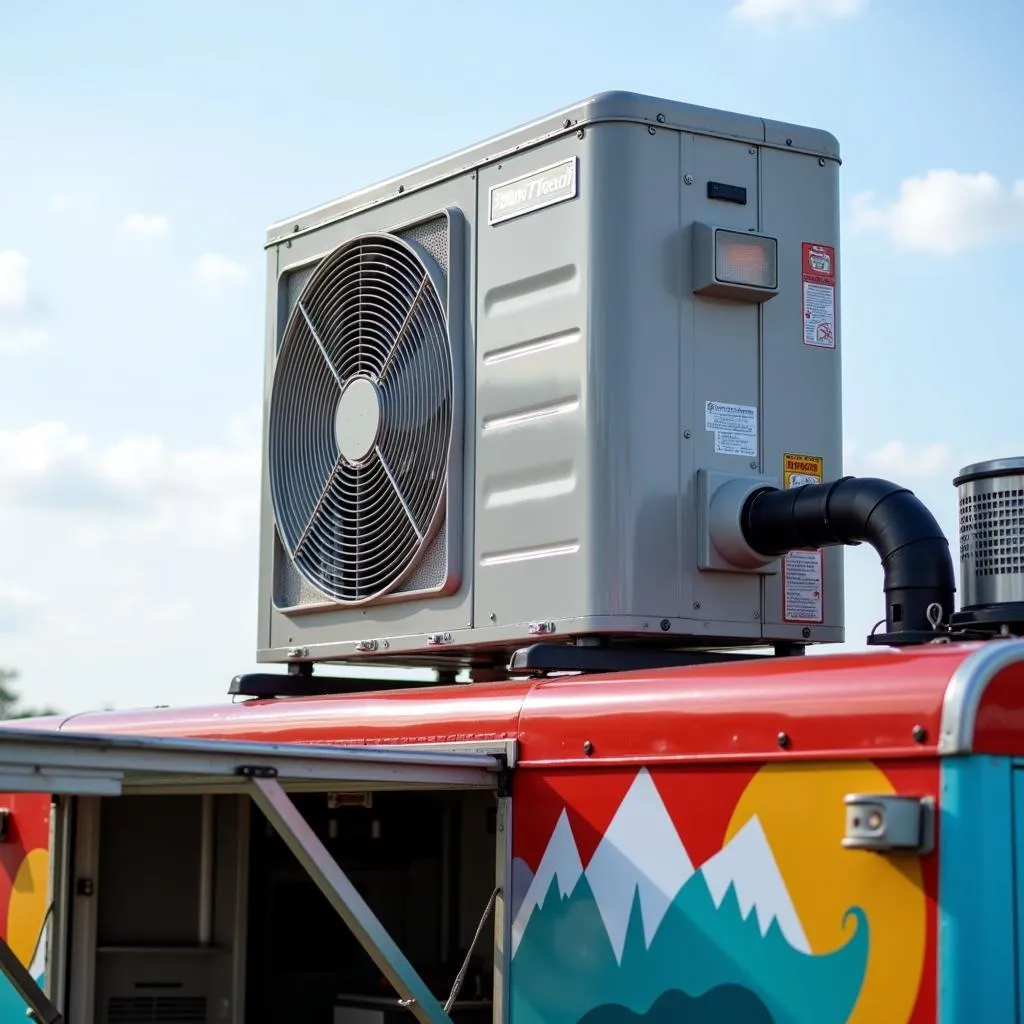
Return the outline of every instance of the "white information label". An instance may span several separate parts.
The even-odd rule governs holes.
[[[823,559],[821,550],[791,552],[784,558],[784,619],[788,622],[822,623],[823,619]]]
[[[705,405],[705,429],[714,434],[714,449],[717,454],[723,454],[747,457],[756,457],[758,453],[757,420],[757,407],[714,401],[707,401]]]
[[[835,287],[831,284],[804,280],[803,285],[804,325],[804,343],[809,346],[835,349]]]

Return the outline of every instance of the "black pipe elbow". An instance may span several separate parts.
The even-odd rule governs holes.
[[[868,543],[877,551],[883,567],[887,633],[934,632],[937,625],[946,625],[954,609],[955,575],[949,544],[934,516],[911,491],[883,479],[846,477],[827,484],[814,484],[785,490],[765,489],[755,492],[746,500],[741,519],[743,534],[751,548],[765,556],[777,557],[799,549]],[[942,610],[937,616],[931,608],[935,604]]]

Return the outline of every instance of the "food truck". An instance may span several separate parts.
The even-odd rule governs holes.
[[[899,483],[842,475],[838,142],[820,130],[628,93],[605,93],[269,228],[257,659],[262,671],[236,676],[221,704],[54,715],[0,727],[0,1020],[79,1024],[378,1024],[401,1020],[545,1024],[918,1024],[1020,1021],[1024,709],[1024,458],[998,458],[963,468],[957,478],[959,570],[935,515]],[[844,641],[843,548],[867,543],[880,559],[879,622],[859,652],[828,649]]]

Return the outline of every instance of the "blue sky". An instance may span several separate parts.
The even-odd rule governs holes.
[[[41,0],[7,7],[0,30],[0,530],[0,664],[19,667],[28,697],[68,709],[221,699],[231,675],[252,667],[255,646],[256,510],[264,303],[263,239],[270,223],[605,89],[621,88],[828,129],[843,146],[843,359],[847,472],[885,475],[914,488],[939,516],[955,546],[954,470],[972,459],[1017,454],[1024,448],[1016,387],[1024,361],[1015,326],[1024,244],[1024,144],[1020,130],[1024,6],[1014,0],[746,0],[517,5],[316,2]],[[880,570],[870,549],[848,552],[848,636],[856,646],[881,613]]]

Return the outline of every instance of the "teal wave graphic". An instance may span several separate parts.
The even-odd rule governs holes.
[[[693,1000],[717,988],[732,987],[756,998],[764,1012],[761,1017],[748,1016],[752,1024],[842,1024],[854,1009],[866,971],[869,943],[869,920],[860,908],[851,908],[844,917],[844,930],[851,934],[844,945],[832,953],[816,956],[792,948],[774,920],[763,937],[755,913],[744,918],[732,885],[717,908],[701,872],[694,873],[673,900],[648,949],[645,943],[638,893],[634,897],[621,963],[617,962],[591,889],[584,874],[569,897],[562,898],[556,879],[530,918],[511,966],[511,1024],[578,1024],[594,1010],[615,1008],[633,1015],[616,1018],[626,1022],[647,1014],[660,998],[673,991]],[[678,1020],[704,1020],[691,1012]]]
[[[27,1006],[6,977],[0,973],[0,1024],[25,1024],[27,1017]],[[40,987],[44,987],[44,977],[41,973],[35,980]]]

